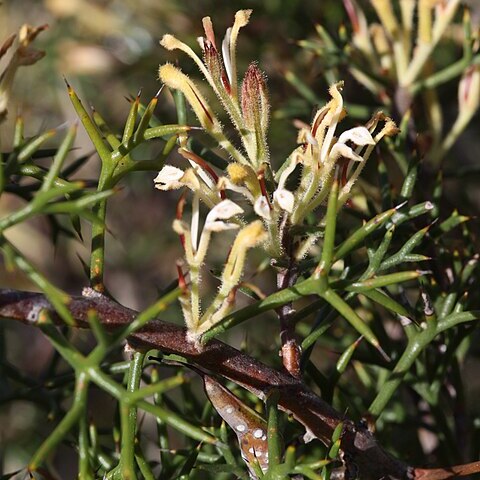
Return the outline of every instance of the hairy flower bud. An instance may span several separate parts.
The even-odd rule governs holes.
[[[231,181],[235,185],[245,185],[254,197],[260,196],[260,189],[256,173],[251,167],[247,165],[243,165],[239,163],[232,163],[227,166],[227,171]]]
[[[184,94],[195,113],[202,126],[209,131],[221,130],[218,121],[209,105],[196,86],[182,71],[171,64],[166,64],[159,67],[159,76],[162,82],[165,83],[168,87],[179,90]]]
[[[257,130],[262,131],[268,123],[269,107],[268,96],[264,74],[261,72],[256,63],[251,63],[246,72],[242,85],[241,98],[242,114],[247,127],[252,130]]]
[[[220,82],[229,94],[231,90],[230,83],[223,66],[222,60],[217,50],[212,42],[208,39],[204,39],[203,44],[204,60],[208,70],[210,73],[214,82]]]

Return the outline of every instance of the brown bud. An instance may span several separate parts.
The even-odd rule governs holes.
[[[282,345],[281,352],[282,362],[285,368],[293,377],[297,378],[301,378],[301,371],[300,364],[301,352],[300,348],[294,340],[289,340]]]

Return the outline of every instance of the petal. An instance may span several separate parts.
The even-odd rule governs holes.
[[[273,195],[274,201],[280,208],[288,212],[288,213],[292,213],[294,204],[294,197],[293,193],[286,189],[280,189],[280,188],[275,191]]]
[[[233,223],[218,221],[213,221],[205,225],[205,229],[206,229],[212,232],[218,232],[222,231],[238,229],[239,225]]]
[[[269,204],[265,196],[259,196],[255,202],[254,207],[254,211],[261,217],[267,220],[271,219],[271,213]]]
[[[339,138],[338,143],[343,143],[344,145],[347,141],[351,141],[355,144],[359,146],[371,145],[375,145],[375,141],[370,133],[367,128],[360,126],[361,127],[356,127],[348,130],[342,133]]]
[[[220,177],[217,184],[217,189],[221,191],[227,189],[233,191],[242,195],[253,204],[254,202],[254,198],[250,191],[245,187],[239,186],[233,183],[226,177]]]
[[[222,54],[224,66],[229,80],[230,84],[232,83],[232,71],[230,55],[230,41],[232,29],[231,27],[226,30],[225,36],[222,42]]]
[[[359,161],[359,162],[363,161],[363,157],[355,153],[351,148],[346,145],[339,142],[335,144],[330,153],[330,158],[338,159],[340,157],[344,157],[355,161]]]
[[[165,165],[154,180],[155,186],[157,189],[164,190],[168,190],[181,188],[183,184],[181,180],[184,175],[184,171],[178,168],[169,165]]]
[[[229,219],[234,216],[243,213],[243,209],[231,200],[226,199],[222,201],[218,204],[208,213],[205,224],[211,223],[219,219],[224,220]]]

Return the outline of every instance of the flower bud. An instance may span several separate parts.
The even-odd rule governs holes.
[[[175,89],[180,90],[185,96],[195,113],[203,128],[211,132],[216,132],[220,131],[220,126],[218,121],[209,105],[196,86],[182,71],[171,64],[165,64],[159,67],[159,76],[161,81],[169,87]]]
[[[252,130],[264,131],[268,123],[269,107],[268,96],[264,74],[261,72],[256,63],[251,63],[246,72],[242,85],[241,100],[242,112],[246,127]]]
[[[256,173],[251,167],[247,165],[243,165],[239,163],[230,163],[227,168],[227,171],[231,181],[235,185],[245,185],[254,197],[257,197],[261,193]]]
[[[204,58],[205,64],[212,77],[212,78],[215,83],[220,82],[229,94],[231,90],[229,80],[225,72],[223,65],[222,60],[218,52],[215,47],[209,39],[205,39],[203,43]]]
[[[245,227],[239,232],[232,248],[232,252],[237,248],[244,250],[246,250],[254,247],[266,240],[267,235],[260,220],[258,220],[251,223]]]
[[[230,163],[227,167],[227,171],[231,181],[236,185],[242,185],[248,177],[251,169],[247,166],[243,165],[239,163]],[[255,175],[252,169],[253,176]]]

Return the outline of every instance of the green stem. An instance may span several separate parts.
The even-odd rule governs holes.
[[[34,471],[43,463],[46,458],[56,447],[79,420],[82,414],[85,410],[87,398],[88,384],[87,376],[84,372],[80,372],[77,377],[75,389],[73,405],[55,429],[41,445],[32,458],[28,467],[28,471]]]
[[[401,385],[404,377],[408,372],[419,355],[424,349],[435,337],[437,333],[437,329],[432,322],[426,329],[416,335],[411,337],[404,352],[386,381],[381,387],[379,392],[369,408],[369,413],[375,417],[380,416],[393,395]]]
[[[121,402],[120,410],[122,434],[120,460],[120,470],[122,480],[136,480],[135,457],[135,438],[137,418],[137,407],[125,402]],[[145,353],[136,352],[133,357],[128,375],[127,387],[127,391],[133,393],[139,389]]]
[[[327,276],[332,264],[335,239],[337,212],[337,205],[339,185],[337,180],[335,179],[332,186],[329,197],[325,222],[325,233],[322,251],[322,255],[318,270],[325,273]]]
[[[278,407],[279,391],[273,391],[267,398],[266,406],[268,419],[268,426],[267,430],[268,440],[269,469],[271,469],[280,464],[282,457],[282,445],[279,427],[279,415]]]
[[[99,292],[103,293],[105,289],[104,284],[105,245],[105,236],[106,230],[105,225],[107,201],[103,200],[93,207],[93,212],[101,221],[92,224],[91,254],[90,265],[90,284],[92,288]],[[98,191],[103,191],[99,184]]]
[[[92,470],[90,461],[89,442],[89,431],[87,417],[86,407],[82,413],[79,424],[79,467],[78,480],[94,480],[94,476]]]

